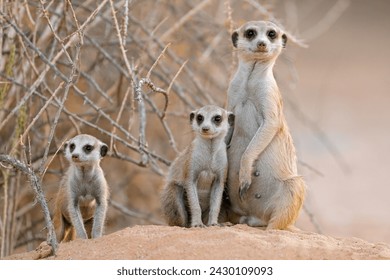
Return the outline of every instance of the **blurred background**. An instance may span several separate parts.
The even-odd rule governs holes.
[[[33,169],[41,181],[51,211],[60,178],[67,166],[60,149],[65,141],[79,133],[92,134],[110,146],[110,154],[101,162],[111,189],[111,203],[108,211],[106,234],[137,224],[164,224],[160,211],[159,196],[169,164],[192,139],[188,118],[190,111],[210,103],[225,106],[227,86],[237,64],[230,40],[231,31],[248,20],[272,20],[283,26],[290,37],[286,48],[276,65],[275,74],[283,96],[285,113],[298,152],[300,172],[307,180],[308,192],[304,208],[296,225],[301,229],[339,237],[358,237],[373,242],[390,242],[390,188],[387,177],[389,170],[390,111],[386,108],[390,103],[390,51],[388,45],[390,41],[390,3],[386,1],[341,0],[261,1],[254,0],[152,1],[41,1],[0,2],[1,37],[0,42],[0,154],[10,155]],[[1,256],[33,249],[46,238],[45,224],[41,208],[25,175],[3,162],[0,166],[0,218]]]
[[[337,236],[355,236],[371,241],[379,241],[390,242],[390,213],[388,173],[390,169],[389,159],[390,127],[388,122],[390,118],[390,111],[387,107],[390,103],[390,50],[388,46],[390,38],[390,19],[388,15],[390,8],[390,3],[386,1],[350,1],[349,5],[337,21],[320,36],[316,36],[309,43],[309,48],[298,50],[293,61],[299,76],[299,81],[291,96],[310,120],[305,126],[292,112],[289,119],[301,159],[320,170],[323,176],[309,176],[309,194],[307,202],[325,233]],[[304,38],[304,28],[327,11],[310,12],[305,5],[300,6],[299,11],[306,11],[306,15],[299,24]],[[320,130],[338,151],[334,157],[327,149],[322,137],[312,137],[312,124]],[[326,0],[326,5],[332,4]]]

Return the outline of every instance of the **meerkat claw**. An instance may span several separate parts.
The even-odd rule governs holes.
[[[247,182],[246,182],[242,184],[239,189],[239,195],[241,200],[242,200],[244,195],[245,195],[248,190],[250,186],[251,185]]]
[[[202,222],[201,224],[197,224],[192,226],[192,227],[199,228],[205,228],[206,227]]]

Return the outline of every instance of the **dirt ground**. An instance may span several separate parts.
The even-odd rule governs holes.
[[[201,229],[188,229],[184,227],[152,226],[135,226],[92,240],[84,240],[78,239],[72,242],[60,244],[57,255],[47,259],[66,260],[81,260],[85,259],[100,260],[113,260],[128,259],[132,260],[181,259],[185,260],[224,259],[327,259],[357,259],[361,260],[372,259],[390,259],[390,246],[384,243],[372,244],[357,238],[336,238],[298,230],[290,231],[267,231],[257,228],[252,228],[245,225],[237,225],[230,227],[216,227]],[[38,250],[13,256],[9,259],[35,259],[40,257],[44,252]]]

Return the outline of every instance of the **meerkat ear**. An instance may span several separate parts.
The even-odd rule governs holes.
[[[100,149],[100,153],[101,157],[107,156],[106,155],[108,151],[108,146],[106,144],[102,143],[102,145]]]
[[[234,31],[231,36],[232,42],[234,47],[237,48],[237,44],[238,38],[239,35],[237,31]]]
[[[231,127],[232,127],[234,126],[235,116],[232,112],[228,112],[228,122]]]
[[[286,47],[287,39],[288,41],[286,34],[283,34],[282,37],[282,43],[284,49]]]
[[[190,123],[192,123],[195,116],[195,111],[194,111],[190,113]]]

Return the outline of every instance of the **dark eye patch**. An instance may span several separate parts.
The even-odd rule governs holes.
[[[249,29],[244,32],[244,37],[250,40],[251,40],[256,37],[257,33],[256,30],[252,29]]]
[[[272,29],[267,32],[267,36],[271,39],[275,39],[277,36],[277,34],[275,30]]]
[[[83,151],[87,154],[89,154],[94,148],[94,146],[87,144],[84,146],[83,147]]]
[[[199,114],[196,116],[196,119],[199,126],[203,121],[204,119],[203,115]]]
[[[222,116],[220,115],[216,115],[213,117],[213,121],[216,125],[220,125],[222,121]]]
[[[74,143],[71,143],[69,146],[70,153],[71,152],[73,152],[75,148],[76,147]]]

